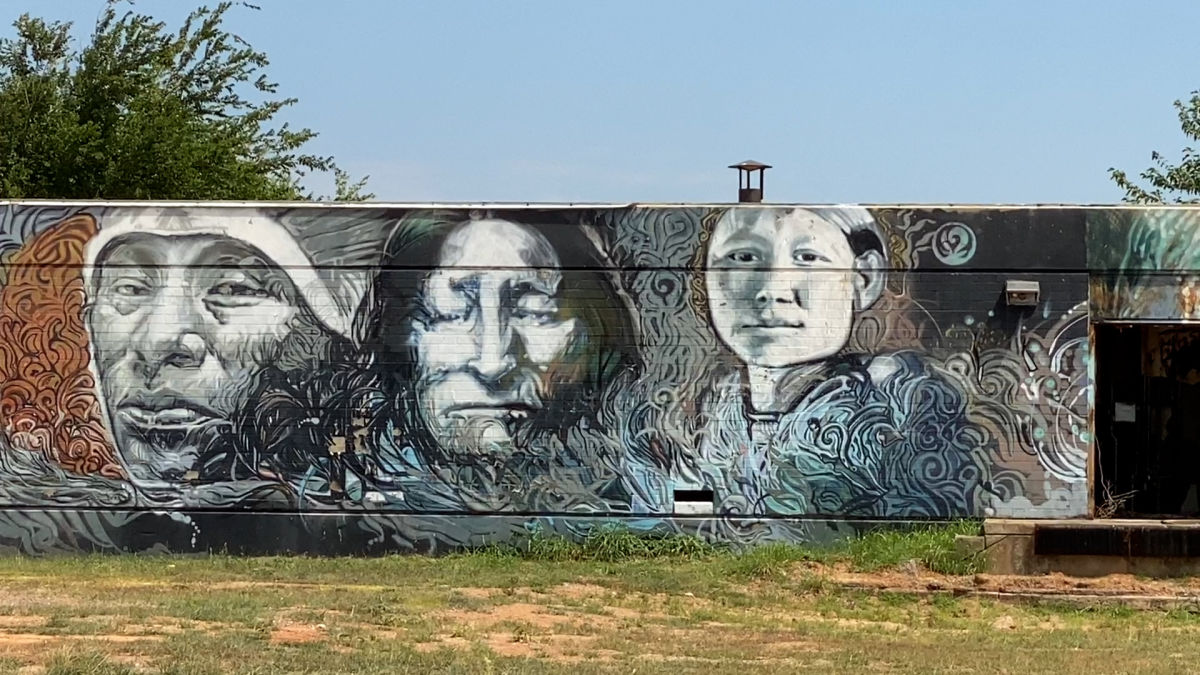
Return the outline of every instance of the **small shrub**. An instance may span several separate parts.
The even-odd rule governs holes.
[[[953,575],[970,575],[982,570],[983,559],[981,555],[963,556],[955,547],[955,535],[974,535],[979,533],[979,523],[974,521],[961,521],[955,523],[920,526],[914,528],[874,530],[846,543],[846,553],[855,570],[867,572],[902,566],[912,561],[934,572]]]
[[[747,549],[731,557],[726,564],[726,573],[733,577],[762,579],[780,577],[795,563],[813,559],[812,551],[802,546],[784,543],[769,543]]]
[[[531,535],[526,546],[519,552],[524,559],[558,562],[579,559],[579,544],[557,535],[549,535],[539,529],[534,531]]]

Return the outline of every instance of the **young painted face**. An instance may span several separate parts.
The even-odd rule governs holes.
[[[827,358],[842,349],[849,338],[856,307],[870,303],[868,296],[878,284],[882,257],[875,251],[856,258],[845,234],[835,225],[803,209],[731,209],[717,222],[708,247],[706,281],[711,321],[719,337],[746,364],[770,368],[780,368]]]
[[[134,481],[160,482],[180,479],[203,450],[218,441],[233,416],[242,410],[263,366],[272,360],[297,314],[297,294],[289,278],[249,246],[228,237],[203,235],[171,236],[137,234],[117,238],[99,257],[88,319],[102,394],[122,463]]]
[[[425,279],[421,299],[428,318],[412,327],[421,378],[418,387],[419,410],[427,427],[441,444],[474,452],[490,452],[510,446],[517,429],[543,408],[555,364],[573,344],[579,330],[579,320],[563,316],[559,295],[562,279],[559,256],[544,236],[529,227],[503,220],[477,220],[460,225],[444,240],[434,271]]]

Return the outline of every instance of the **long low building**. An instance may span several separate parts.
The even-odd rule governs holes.
[[[1194,446],[1200,438],[1200,331],[1200,207],[729,205],[123,203],[0,202],[0,547],[32,553],[81,550],[354,553],[441,551],[513,539],[538,530],[577,536],[598,525],[694,533],[740,545],[773,540],[820,541],[888,523],[992,517],[1041,519],[1200,514]]]

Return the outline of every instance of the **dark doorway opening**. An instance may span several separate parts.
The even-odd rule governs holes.
[[[1097,517],[1194,517],[1200,513],[1200,324],[1102,323],[1094,325],[1095,390],[1094,427],[1096,434],[1096,477],[1094,484]]]

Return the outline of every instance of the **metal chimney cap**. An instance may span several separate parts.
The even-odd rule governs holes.
[[[746,160],[739,163],[730,165],[728,168],[733,168],[748,171],[773,168],[771,167],[773,166],[753,160]]]

